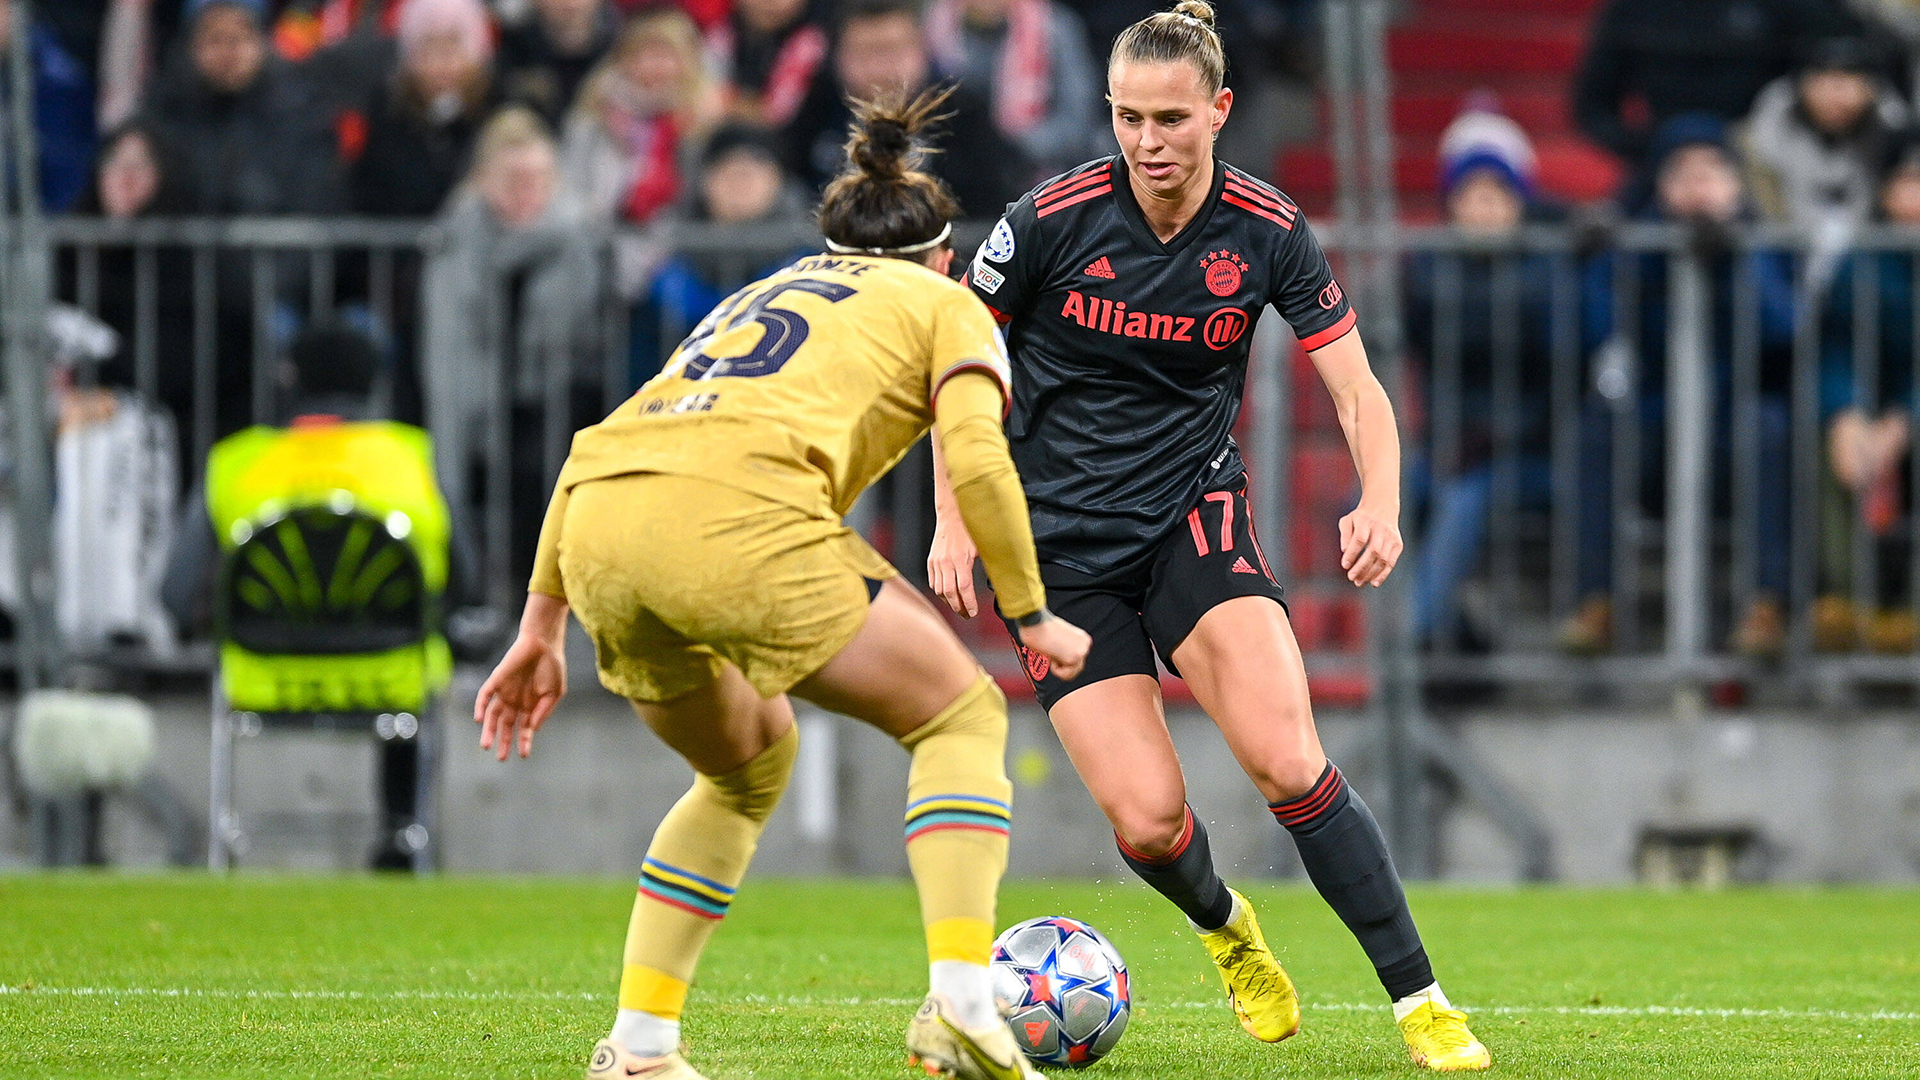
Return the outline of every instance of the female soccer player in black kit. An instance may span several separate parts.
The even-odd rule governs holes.
[[[1042,573],[1054,610],[1093,635],[1083,672],[1061,680],[1041,657],[1025,652],[1026,668],[1074,766],[1111,822],[1127,865],[1186,913],[1220,970],[1237,1017],[1253,1037],[1276,1042],[1299,1030],[1299,1005],[1293,986],[1262,938],[1250,904],[1216,875],[1203,827],[1186,805],[1183,775],[1161,709],[1154,652],[1183,677],[1296,845],[1311,879],[1373,960],[1414,1061],[1433,1070],[1485,1069],[1491,1058],[1436,983],[1376,819],[1322,752],[1311,714],[1305,670],[1275,579],[1252,531],[1243,464],[1229,431],[1240,410],[1251,327],[1270,302],[1293,327],[1333,396],[1363,487],[1358,507],[1339,521],[1343,566],[1355,586],[1380,585],[1399,557],[1399,448],[1391,405],[1369,368],[1350,307],[1298,208],[1275,188],[1214,158],[1211,145],[1233,105],[1209,5],[1189,0],[1135,24],[1116,40],[1108,71],[1112,125],[1122,153],[1091,162],[1041,185],[1011,207],[969,266],[968,283],[1004,324],[1016,378],[1007,434],[1028,497]],[[933,588],[960,613],[973,615],[972,546],[937,468],[939,523],[928,565]]]

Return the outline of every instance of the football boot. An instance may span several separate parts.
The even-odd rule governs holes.
[[[1234,916],[1226,926],[1214,931],[1198,931],[1227,989],[1230,1004],[1244,1029],[1257,1040],[1278,1043],[1299,1031],[1301,1020],[1299,1001],[1294,985],[1266,943],[1250,903],[1239,892],[1229,889],[1235,901]]]
[[[1490,1051],[1468,1030],[1466,1013],[1428,1001],[1417,1007],[1398,1023],[1414,1063],[1423,1068],[1438,1071],[1475,1071],[1488,1069],[1491,1064]]]
[[[929,1076],[955,1080],[1043,1080],[1016,1044],[1012,1032],[1000,1021],[985,1029],[966,1030],[954,1017],[952,1004],[938,994],[929,994],[910,1022],[906,1037],[909,1065],[919,1065]]]
[[[585,1074],[586,1080],[707,1080],[704,1076],[692,1067],[678,1051],[655,1057],[644,1057],[633,1053],[610,1039],[603,1039],[595,1047]]]

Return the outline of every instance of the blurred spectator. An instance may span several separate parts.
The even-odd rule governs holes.
[[[742,119],[777,130],[789,123],[807,98],[830,50],[825,0],[736,0],[729,20],[714,37],[715,49],[723,61],[730,98],[729,109]]]
[[[534,109],[550,126],[558,128],[590,71],[604,58],[614,38],[617,22],[606,0],[535,0],[531,17],[519,25],[507,28],[501,36],[497,65],[503,97]]]
[[[689,17],[679,10],[665,9],[637,16],[620,30],[606,58],[588,77],[567,119],[562,141],[562,175],[583,210],[601,219],[644,224],[677,200],[683,185],[681,157],[686,146],[698,138],[715,113],[716,98],[705,72],[697,30]]]
[[[95,99],[91,72],[62,43],[54,32],[37,21],[26,30],[26,49],[32,73],[33,128],[37,146],[37,193],[44,209],[54,212],[67,210],[88,186],[95,140]],[[10,74],[15,4],[0,4],[0,135],[7,135],[8,161],[12,161],[10,133],[15,118],[10,104],[14,83]]]
[[[64,248],[56,262],[58,298],[93,310],[119,336],[116,350],[97,370],[98,381],[109,388],[134,388],[137,383],[136,359],[143,341],[149,341],[155,367],[154,395],[177,418],[178,462],[192,462],[196,336],[192,255],[184,246],[158,246],[153,255],[154,323],[143,330],[138,324],[139,296],[138,266],[133,245],[102,243],[90,272],[93,283],[84,287],[78,253]],[[106,136],[96,163],[94,182],[73,207],[76,213],[119,221],[184,213],[179,167],[152,128],[136,119]],[[215,432],[233,431],[250,421],[251,353],[254,338],[245,257],[215,257],[216,273],[221,276],[216,302],[208,312],[213,340],[213,421]]]
[[[820,79],[788,132],[787,158],[789,169],[818,192],[844,164],[843,147],[851,118],[846,98],[867,99],[886,91],[903,91],[910,95],[930,84],[933,74],[918,10],[913,0],[851,0],[843,6],[832,79]],[[994,127],[991,102],[962,86],[943,106],[952,115],[931,141],[938,151],[926,163],[929,170],[947,183],[961,205],[963,217],[994,218],[1031,185],[1033,171],[1021,150]]]
[[[1071,10],[1051,0],[936,0],[927,11],[927,37],[939,75],[991,95],[995,125],[1002,134],[1019,144],[1036,166],[1036,180],[1062,172],[1103,152],[1108,144],[1102,102],[1104,71],[1087,50],[1085,26]]]
[[[398,24],[398,63],[367,109],[364,145],[351,171],[352,203],[357,212],[374,215],[429,216],[437,211],[462,174],[490,98],[490,61],[492,49],[488,17],[479,0],[406,0]]]
[[[1552,362],[1552,271],[1546,255],[1524,254],[1510,245],[1525,220],[1545,215],[1534,207],[1535,152],[1520,127],[1484,101],[1475,101],[1448,126],[1441,139],[1441,183],[1449,224],[1470,247],[1464,254],[1423,252],[1409,259],[1404,298],[1409,349],[1423,369],[1429,507],[1414,591],[1414,626],[1420,640],[1481,648],[1488,642],[1490,625],[1468,625],[1455,605],[1459,586],[1478,564],[1488,535],[1497,468],[1503,468],[1521,502],[1544,506],[1549,476],[1547,457]]]
[[[1815,648],[1838,650],[1861,644],[1878,651],[1910,654],[1918,636],[1911,607],[1897,602],[1908,589],[1907,546],[1895,537],[1903,505],[1911,520],[1910,477],[1914,399],[1915,255],[1907,250],[1858,251],[1838,266],[1825,306],[1822,333],[1821,407],[1828,474],[1821,489],[1821,592],[1811,616]],[[1920,135],[1908,133],[1893,141],[1886,158],[1886,180],[1878,192],[1877,217],[1891,226],[1920,227]],[[1856,584],[1855,550],[1873,550],[1879,579]],[[1855,606],[1858,594],[1871,598],[1866,608]]]
[[[691,199],[683,218],[692,222],[743,228],[758,226],[775,235],[804,228],[809,222],[809,192],[788,177],[780,161],[777,141],[770,131],[732,122],[716,130],[704,147]],[[666,351],[681,339],[729,294],[805,253],[805,249],[789,249],[772,258],[746,257],[738,252],[684,251],[667,260],[655,276],[642,310],[635,312],[632,378],[636,386],[658,372]]]
[[[443,315],[428,322],[424,356],[427,428],[436,433],[440,474],[458,513],[476,487],[468,472],[482,454],[481,432],[491,432],[527,449],[541,446],[541,403],[550,384],[576,388],[600,376],[602,339],[598,262],[582,212],[561,186],[555,144],[535,112],[511,105],[490,118],[478,138],[471,171],[439,216],[445,240],[428,262],[425,290],[427,308]],[[515,453],[513,566],[530,567],[548,481],[540,452]],[[568,432],[601,414],[597,395],[589,404],[572,407]],[[501,433],[489,422],[505,388],[512,430]]]
[[[263,24],[266,0],[187,0],[188,55],[162,78],[143,111],[149,124],[182,167],[180,189],[186,212],[213,214],[313,213],[337,209],[341,203],[335,143],[330,117],[304,79],[269,54]]]
[[[1661,125],[1651,145],[1656,197],[1642,218],[1687,227],[1693,249],[1707,273],[1707,357],[1712,406],[1714,487],[1726,492],[1733,449],[1757,467],[1758,487],[1752,494],[1756,582],[1734,581],[1736,593],[1755,584],[1730,636],[1733,648],[1752,655],[1773,655],[1784,645],[1789,559],[1788,485],[1779,479],[1790,475],[1788,395],[1795,308],[1792,264],[1786,253],[1768,250],[1734,252],[1729,245],[1729,228],[1753,216],[1726,127],[1717,117],[1698,113],[1678,116]],[[1640,475],[1620,499],[1639,499],[1646,513],[1657,515],[1666,497],[1667,351],[1670,338],[1669,275],[1672,257],[1663,252],[1599,256],[1587,269],[1584,326],[1597,392],[1581,423],[1581,524],[1578,565],[1581,605],[1560,628],[1563,644],[1577,652],[1605,649],[1611,641],[1614,524],[1613,427],[1631,409],[1638,417]],[[1738,324],[1751,317],[1757,334],[1742,347],[1756,349],[1758,373],[1758,401],[1749,402],[1753,426],[1732,431],[1735,354]],[[1735,275],[1744,273],[1757,314],[1735,317]],[[1617,283],[1624,278],[1632,292],[1617,297]]]
[[[1671,118],[1684,113],[1705,113],[1729,122],[1746,116],[1760,88],[1791,71],[1796,43],[1853,32],[1856,24],[1833,0],[1610,0],[1598,15],[1573,89],[1575,115],[1583,132],[1636,168],[1647,164],[1650,134]]]
[[[1868,220],[1876,200],[1876,172],[1889,137],[1907,124],[1908,109],[1883,79],[1878,56],[1863,38],[1833,38],[1814,43],[1798,73],[1777,79],[1759,93],[1745,128],[1745,147],[1752,189],[1758,209],[1766,218],[1812,229],[1836,230]]]
[[[154,325],[148,327],[156,372],[155,397],[178,418],[178,462],[192,462],[190,447],[193,383],[193,312],[191,254],[182,247],[160,247],[154,254]],[[58,255],[56,296],[64,302],[86,306],[117,335],[116,349],[92,373],[99,386],[128,390],[136,387],[136,356],[143,331],[137,325],[139,287],[134,250],[129,245],[101,245],[91,271],[91,296],[83,296],[78,254],[66,247]],[[179,203],[169,169],[151,132],[131,122],[104,138],[91,187],[76,201],[75,213],[120,221],[179,212]]]

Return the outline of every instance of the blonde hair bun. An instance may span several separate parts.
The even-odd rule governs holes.
[[[1182,15],[1200,22],[1211,29],[1215,27],[1215,13],[1212,6],[1202,0],[1181,0],[1172,9],[1175,14]]]

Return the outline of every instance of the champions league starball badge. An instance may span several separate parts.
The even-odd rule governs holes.
[[[983,245],[982,252],[988,260],[1004,263],[1011,259],[1015,251],[1015,238],[1010,226],[1004,217],[997,224],[989,237]]]

